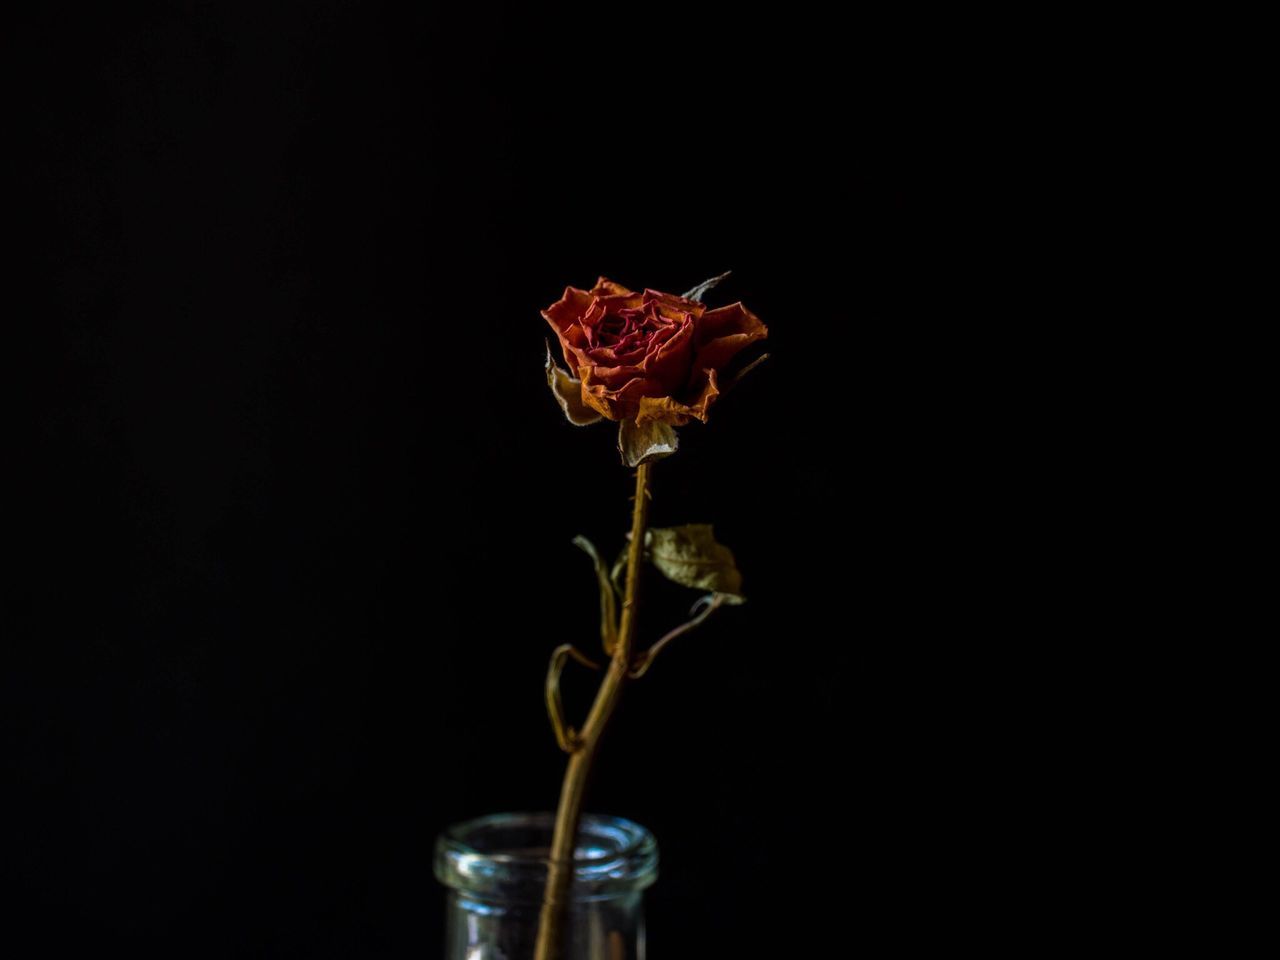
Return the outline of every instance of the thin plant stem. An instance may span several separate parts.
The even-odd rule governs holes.
[[[564,920],[574,868],[573,857],[586,785],[604,729],[615,708],[631,667],[631,653],[636,622],[639,585],[650,498],[649,489],[651,463],[638,466],[623,605],[617,639],[608,668],[584,725],[574,741],[562,786],[549,857],[549,870],[541,912],[534,960],[559,960],[563,939]]]

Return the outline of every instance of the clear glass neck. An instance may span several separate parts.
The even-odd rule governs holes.
[[[554,821],[551,813],[519,813],[488,816],[450,826],[437,839],[434,866],[436,876],[449,890],[446,960],[524,960],[531,957],[549,865],[548,854]],[[562,960],[644,960],[642,893],[657,877],[657,845],[649,831],[626,819],[586,814],[580,824]]]

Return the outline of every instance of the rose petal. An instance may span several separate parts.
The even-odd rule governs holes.
[[[644,304],[642,295],[625,291],[614,294],[607,294],[603,293],[596,295],[589,311],[584,314],[584,324],[594,324],[599,322],[607,312],[617,313],[626,309],[640,309]]]
[[[661,392],[660,386],[642,376],[633,377],[615,389],[599,381],[600,368],[584,366],[578,369],[583,385],[583,400],[606,417],[615,420],[632,419],[643,396]]]
[[[595,347],[585,351],[586,361],[594,365],[610,368],[629,366],[638,367],[649,356],[656,353],[662,346],[681,333],[681,327],[675,323],[664,324],[660,328],[649,333],[638,333],[630,335],[614,345]]]
[[[598,359],[596,350],[587,355],[585,363],[578,368],[580,372],[585,367],[591,371],[591,383],[607,390],[620,390],[633,380],[647,379],[641,364],[625,364],[614,366],[607,366]]]
[[[600,385],[608,390],[624,390],[632,381],[643,380],[653,385],[645,391],[652,395],[683,393],[687,383],[689,367],[692,361],[692,331],[688,327],[677,331],[668,339],[654,342],[649,347],[649,353],[642,357],[631,355],[616,358],[608,348],[599,348],[585,352],[585,361],[577,368],[588,367],[591,371],[591,383]]]
[[[632,295],[632,291],[600,275],[596,284],[590,292],[594,296],[602,296],[617,295],[628,296]]]
[[[664,312],[690,315],[695,319],[702,316],[706,310],[705,305],[697,301],[651,289],[646,288],[643,294],[645,303],[656,303]]]
[[[767,327],[752,313],[739,303],[709,311],[702,317],[698,330],[698,344],[692,365],[695,371],[706,368],[722,370],[735,355],[752,343],[767,338]]]
[[[570,286],[565,288],[562,298],[540,312],[558,334],[564,334],[574,323],[578,321],[593,303],[593,294]]]
[[[596,347],[582,351],[583,359],[579,366],[585,365],[592,368],[594,382],[603,384],[610,389],[620,388],[629,381],[638,377],[655,380],[659,385],[657,393],[669,393],[680,390],[685,384],[688,368],[693,356],[692,343],[694,333],[691,322],[680,326],[672,324],[655,331],[639,347],[643,348],[620,353],[616,347]]]
[[[565,362],[570,370],[576,370],[584,360],[581,351],[587,344],[586,337],[578,321],[582,314],[589,308],[593,301],[590,293],[567,286],[561,299],[541,312],[557,336],[560,341]]]
[[[667,392],[678,390],[686,383],[693,358],[692,344],[695,332],[692,322],[687,322],[664,341],[655,340],[651,352],[645,358],[643,365],[645,376],[665,386]]]
[[[639,400],[636,421],[641,424],[648,422],[662,422],[677,426],[684,426],[693,417],[706,423],[709,405],[719,394],[716,372],[712,369],[705,369],[698,374],[704,378],[697,394],[691,403],[685,403],[669,396],[662,397],[644,396]]]
[[[767,334],[767,329],[757,316],[745,307],[740,301],[726,306],[707,311],[702,317],[699,326],[699,344],[723,336],[733,334],[749,333],[753,331],[760,331],[762,336]]]

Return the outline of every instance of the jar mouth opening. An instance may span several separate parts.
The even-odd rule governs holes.
[[[445,829],[437,839],[434,864],[435,876],[447,887],[476,896],[540,902],[550,866],[549,852],[555,817],[550,812],[494,814],[454,824]],[[657,844],[649,830],[624,818],[584,814],[581,820],[575,852],[571,896],[574,900],[614,896],[644,889],[656,879]]]

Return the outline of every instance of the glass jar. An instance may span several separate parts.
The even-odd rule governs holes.
[[[448,888],[445,960],[532,960],[546,878],[554,818],[550,813],[488,815],[447,828],[437,839],[434,863],[435,876]],[[645,960],[642,892],[657,879],[657,846],[651,832],[633,822],[620,818],[583,814],[579,830],[574,873],[565,923],[561,960]]]

